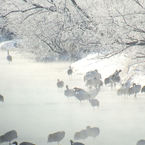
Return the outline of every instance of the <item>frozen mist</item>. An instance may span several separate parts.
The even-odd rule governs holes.
[[[47,143],[48,134],[61,130],[65,130],[66,134],[65,138],[59,143],[62,145],[66,145],[70,144],[69,140],[73,139],[74,133],[88,126],[97,126],[100,130],[100,135],[95,138],[88,138],[85,140],[79,140],[87,145],[116,145],[135,145],[138,140],[145,137],[145,114],[144,116],[145,108],[145,97],[143,94],[139,94],[137,98],[125,96],[117,96],[115,88],[112,90],[104,86],[97,97],[100,102],[100,108],[92,108],[89,103],[90,102],[85,101],[81,103],[74,98],[67,99],[64,95],[64,89],[57,89],[56,82],[57,78],[64,80],[65,84],[68,84],[71,88],[75,86],[84,87],[84,83],[82,77],[82,75],[75,73],[70,77],[66,73],[68,67],[71,63],[36,63],[32,61],[24,59],[24,58],[16,53],[12,52],[13,61],[10,65],[6,59],[7,52],[3,51],[0,51],[0,92],[5,98],[4,103],[0,103],[0,134],[2,134],[13,129],[17,130],[18,134],[18,142],[29,141],[39,145],[54,145],[57,143]],[[8,143],[2,143],[5,145]]]

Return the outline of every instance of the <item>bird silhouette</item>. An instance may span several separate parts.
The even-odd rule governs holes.
[[[92,107],[96,107],[97,105],[99,108],[99,104],[100,104],[98,100],[96,99],[89,99],[89,103],[90,103]]]
[[[27,0],[22,0],[25,2],[27,2]]]
[[[71,139],[70,141],[71,145],[86,145],[80,142],[73,142]]]
[[[73,71],[70,65],[68,71],[67,69],[67,74],[70,75],[72,75]]]
[[[12,62],[12,57],[9,53],[9,50],[7,50],[7,59],[9,63]]]
[[[0,102],[4,102],[4,98],[1,94],[0,97]]]
[[[10,130],[12,131],[9,131],[3,135],[0,136],[0,143],[9,142],[10,145],[12,143],[10,142],[17,138],[17,132],[14,130]]]
[[[65,132],[63,131],[59,131],[52,134],[49,134],[48,138],[48,142],[57,142],[59,145],[59,143],[65,136]]]
[[[23,142],[19,144],[20,145],[35,145],[35,144],[28,142]],[[16,145],[19,145],[17,141],[13,142],[12,144]]]
[[[75,87],[74,89],[75,95],[76,98],[80,101],[89,100],[90,98],[90,97],[89,93],[84,90],[80,88]]]
[[[64,86],[64,82],[59,80],[58,78],[57,80],[57,87],[59,88],[63,88]]]
[[[137,145],[145,145],[145,140],[143,139],[139,140],[136,144]]]
[[[87,129],[82,129],[84,130],[79,131],[74,134],[74,139],[77,140],[86,139],[88,136],[86,130]]]
[[[73,89],[69,89],[68,85],[66,85],[66,90],[64,91],[64,95],[68,97],[74,96],[75,94],[74,90]]]
[[[133,86],[129,88],[128,93],[130,95],[134,95],[135,98],[137,95],[137,93],[139,93],[141,89],[141,85],[137,85],[134,83],[133,82]]]
[[[145,86],[143,86],[141,90],[142,93],[145,92]]]
[[[87,125],[86,130],[88,137],[95,137],[99,135],[100,133],[100,129],[97,127],[92,127],[88,126]]]

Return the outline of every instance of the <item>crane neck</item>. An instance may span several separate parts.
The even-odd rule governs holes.
[[[7,55],[9,55],[9,50],[7,50]]]
[[[73,141],[71,140],[70,139],[71,145],[73,145]]]

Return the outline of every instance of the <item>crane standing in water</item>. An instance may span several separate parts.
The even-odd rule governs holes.
[[[11,141],[12,141],[17,138],[17,132],[14,130],[10,130],[12,131],[9,131],[3,135],[0,136],[0,144],[5,142],[9,142],[9,145],[11,145]]]
[[[73,71],[70,65],[68,71],[67,69],[67,74],[70,75],[72,75]]]
[[[12,62],[12,56],[9,54],[9,50],[7,50],[7,60],[10,62],[8,63]]]
[[[61,80],[57,79],[57,87],[59,88],[63,88],[64,86],[64,82]]]
[[[4,98],[0,93],[0,102],[4,102]]]
[[[63,131],[59,131],[51,134],[49,134],[48,138],[48,142],[57,142],[58,144],[59,145],[59,143],[65,136],[65,132]]]

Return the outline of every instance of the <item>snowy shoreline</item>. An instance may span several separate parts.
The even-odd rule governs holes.
[[[144,85],[145,83],[145,76],[144,67],[139,65],[138,66],[134,65],[135,66],[129,67],[132,63],[132,58],[124,53],[121,54],[118,54],[112,57],[103,59],[99,59],[97,54],[91,54],[87,56],[87,57],[75,62],[71,65],[75,72],[76,73],[83,75],[87,72],[93,70],[97,69],[101,74],[103,80],[107,77],[112,74],[117,70],[119,70],[121,69],[122,71],[120,75],[122,80],[122,83],[131,78],[132,82],[134,82],[138,84]]]

